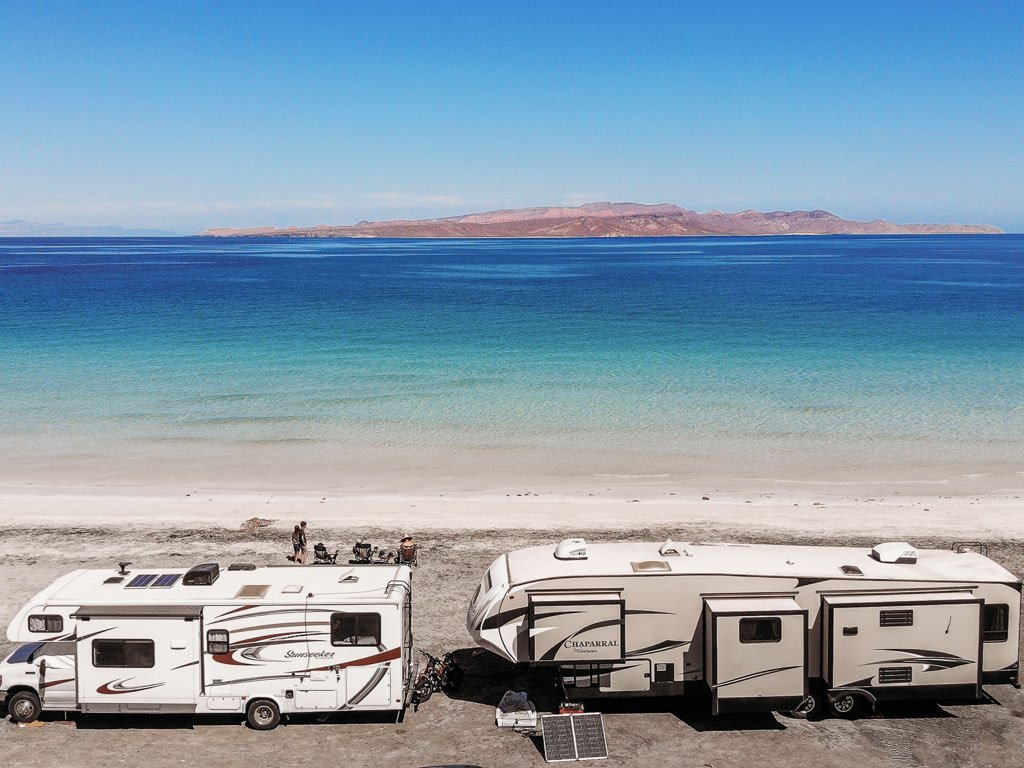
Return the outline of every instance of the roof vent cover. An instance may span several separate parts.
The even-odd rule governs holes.
[[[875,546],[871,552],[872,557],[883,563],[910,564],[916,564],[918,557],[918,553],[916,548],[907,542],[886,542]]]
[[[659,554],[664,557],[671,556],[680,556],[679,546],[669,538],[659,547]]]
[[[554,553],[554,558],[562,560],[583,560],[588,558],[586,540],[582,538],[573,538],[561,541],[556,547]]]
[[[207,563],[195,566],[185,573],[182,582],[185,585],[197,586],[206,585],[212,585],[217,579],[219,575],[219,565],[216,563]]]

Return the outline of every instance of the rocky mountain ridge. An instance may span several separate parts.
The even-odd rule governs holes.
[[[1002,230],[988,225],[933,224],[896,224],[882,220],[866,222],[846,220],[825,210],[759,212],[752,209],[728,214],[717,210],[701,213],[671,204],[646,204],[597,202],[574,207],[541,207],[501,210],[435,219],[363,222],[344,226],[229,228],[207,229],[202,235],[217,237],[295,237],[318,238],[345,237],[385,238],[547,238],[724,236],[882,234],[999,234]]]

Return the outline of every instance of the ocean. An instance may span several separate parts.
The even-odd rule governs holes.
[[[0,239],[0,483],[217,482],[227,485],[363,487],[373,476],[376,487],[430,487],[478,477],[480,487],[532,477],[600,483],[607,476],[844,478],[866,473],[943,478],[951,473],[1024,472],[1024,235],[545,240]]]

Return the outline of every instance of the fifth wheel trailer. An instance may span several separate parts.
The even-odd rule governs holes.
[[[16,721],[33,721],[42,710],[120,713],[243,714],[254,729],[275,728],[283,714],[296,713],[404,710],[412,684],[411,570],[408,566],[382,565],[313,567],[233,565],[223,571],[214,563],[188,569],[164,568],[81,570],[62,576],[28,601],[12,620],[6,634],[11,641],[24,643],[0,664],[0,698]]]
[[[515,551],[498,557],[486,572],[468,610],[467,629],[479,645],[511,661],[557,667],[567,698],[667,696],[710,692],[713,713],[796,710],[815,715],[827,707],[836,715],[851,716],[883,699],[981,699],[983,684],[1010,684],[1018,687],[1021,579],[976,551],[918,550],[903,541],[880,544],[872,549],[704,543],[590,543],[574,538],[558,544]]]

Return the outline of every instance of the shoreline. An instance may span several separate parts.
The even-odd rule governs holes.
[[[44,526],[142,526],[157,529],[189,527],[233,529],[253,516],[276,521],[265,531],[285,532],[302,518],[316,528],[389,528],[399,531],[535,530],[567,533],[586,530],[629,532],[647,528],[736,530],[746,533],[888,537],[902,535],[971,537],[1009,539],[1024,538],[1024,491],[1011,489],[997,493],[962,495],[904,493],[890,483],[887,491],[851,494],[834,486],[753,492],[684,489],[668,491],[657,485],[619,482],[588,488],[520,488],[468,492],[364,493],[329,491],[244,491],[223,488],[34,486],[27,488],[0,485],[0,525],[9,528]]]

